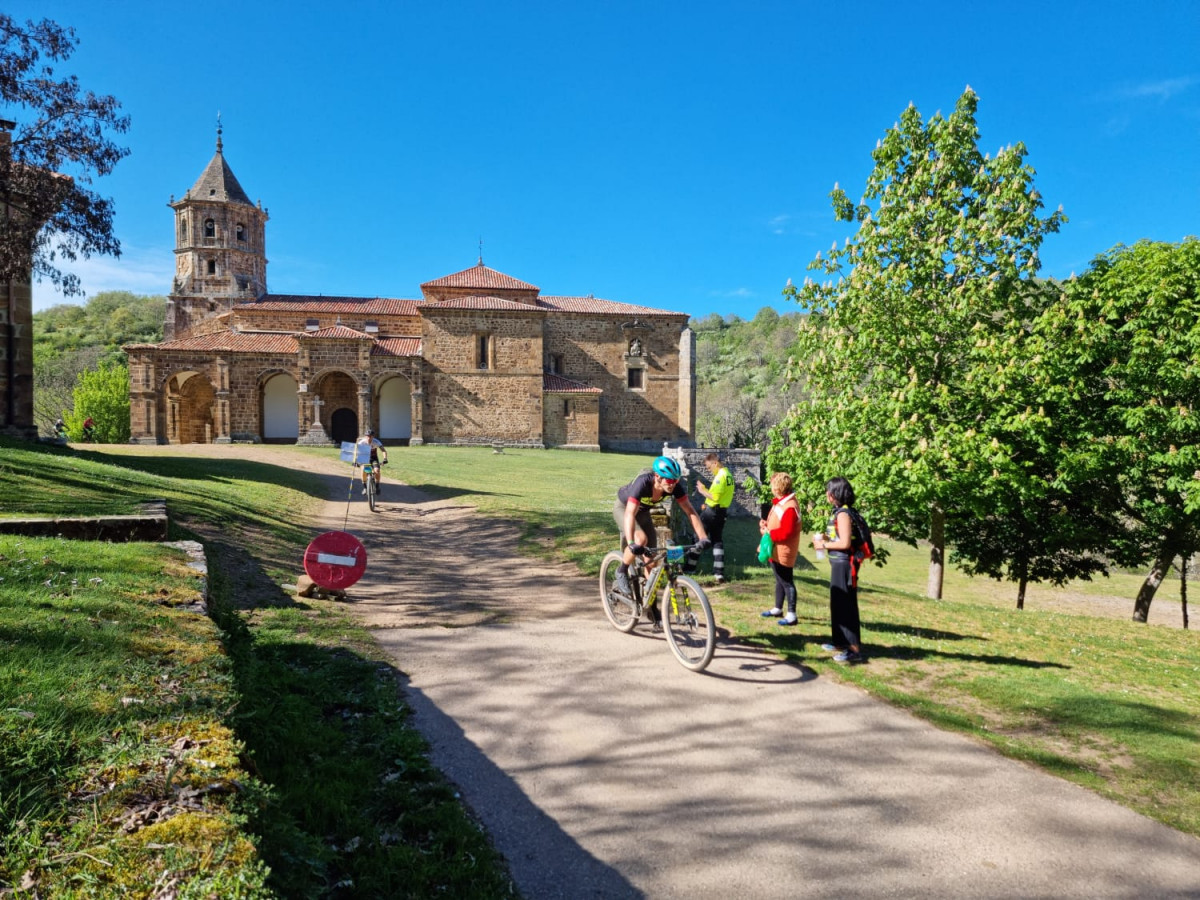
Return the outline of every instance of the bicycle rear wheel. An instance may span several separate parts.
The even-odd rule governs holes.
[[[679,662],[690,671],[702,671],[710,662],[715,652],[716,634],[715,622],[710,603],[702,588],[691,578],[679,575],[672,584],[668,583],[661,595],[662,624],[670,647]]]
[[[367,476],[367,499],[371,511],[377,511],[377,497],[378,487],[374,475]]]
[[[632,631],[638,620],[636,605],[632,599],[615,592],[616,576],[618,568],[622,563],[623,557],[620,552],[613,551],[607,554],[602,561],[599,578],[600,594],[604,611],[611,624],[618,630],[625,633]]]

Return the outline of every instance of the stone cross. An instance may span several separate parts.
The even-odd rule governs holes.
[[[311,402],[313,409],[313,422],[320,425],[320,409],[324,404],[319,396],[314,396]]]

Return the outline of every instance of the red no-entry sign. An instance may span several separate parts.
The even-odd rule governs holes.
[[[354,535],[341,531],[322,533],[309,544],[304,557],[304,570],[316,584],[328,590],[343,590],[359,580],[366,568],[367,554],[363,545]]]

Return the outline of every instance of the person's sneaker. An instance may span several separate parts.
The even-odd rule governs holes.
[[[632,597],[632,592],[630,583],[626,572],[617,571],[614,586],[614,591],[627,597]]]
[[[833,661],[843,664],[859,663],[863,661],[863,655],[860,653],[848,649],[839,653],[833,657]]]
[[[715,575],[714,580],[716,584],[724,584],[726,580],[723,575]]]
[[[776,607],[769,610],[761,612],[761,616],[764,618],[776,618],[782,615],[783,613],[782,609]]]
[[[361,493],[365,496],[367,493],[367,488],[364,484],[361,489]]]
[[[783,617],[778,620],[778,625],[788,627],[795,626],[797,623],[797,618],[792,612]]]
[[[829,643],[821,643],[821,649],[826,652],[839,653],[845,650],[846,648],[837,646]]]

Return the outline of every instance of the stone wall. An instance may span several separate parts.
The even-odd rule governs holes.
[[[707,488],[712,482],[703,459],[711,452],[716,452],[733,477],[735,484],[735,496],[729,512],[730,517],[745,516],[760,517],[760,501],[757,495],[746,490],[743,486],[749,477],[757,483],[761,478],[761,452],[755,449],[686,448],[682,451],[685,462],[690,471],[688,478],[690,497],[704,499],[695,488],[697,481],[702,481]]]
[[[542,312],[446,309],[429,312],[424,318],[422,340],[428,367],[425,382],[423,437],[428,443],[503,443],[513,445],[543,446],[542,381]],[[487,368],[481,368],[478,345],[481,335],[489,340]]]
[[[599,418],[599,396],[595,394],[575,393],[546,393],[543,397],[543,429],[545,446],[598,451],[600,447],[598,438]]]
[[[419,337],[421,333],[421,318],[417,316],[372,315],[339,313],[320,314],[309,312],[296,312],[292,313],[241,308],[233,312],[234,325],[244,331],[263,331],[297,333],[305,333],[309,319],[317,319],[320,328],[333,327],[339,323],[346,327],[359,331],[365,331],[368,321],[377,324],[379,328],[379,336],[408,337]]]
[[[653,452],[665,441],[691,444],[690,423],[679,422],[680,396],[679,346],[681,330],[687,320],[683,317],[655,317],[638,320],[635,327],[629,327],[634,320],[627,316],[574,314],[547,316],[545,346],[546,357],[561,356],[562,375],[601,389],[604,393],[599,402],[599,436],[601,447],[635,452]],[[630,367],[643,370],[643,388],[629,388],[627,373]],[[629,352],[633,339],[640,341],[639,353]],[[682,386],[690,390],[690,376]]]
[[[33,413],[33,370],[32,299],[29,285],[18,283],[0,283],[0,433],[32,440],[38,435]]]

